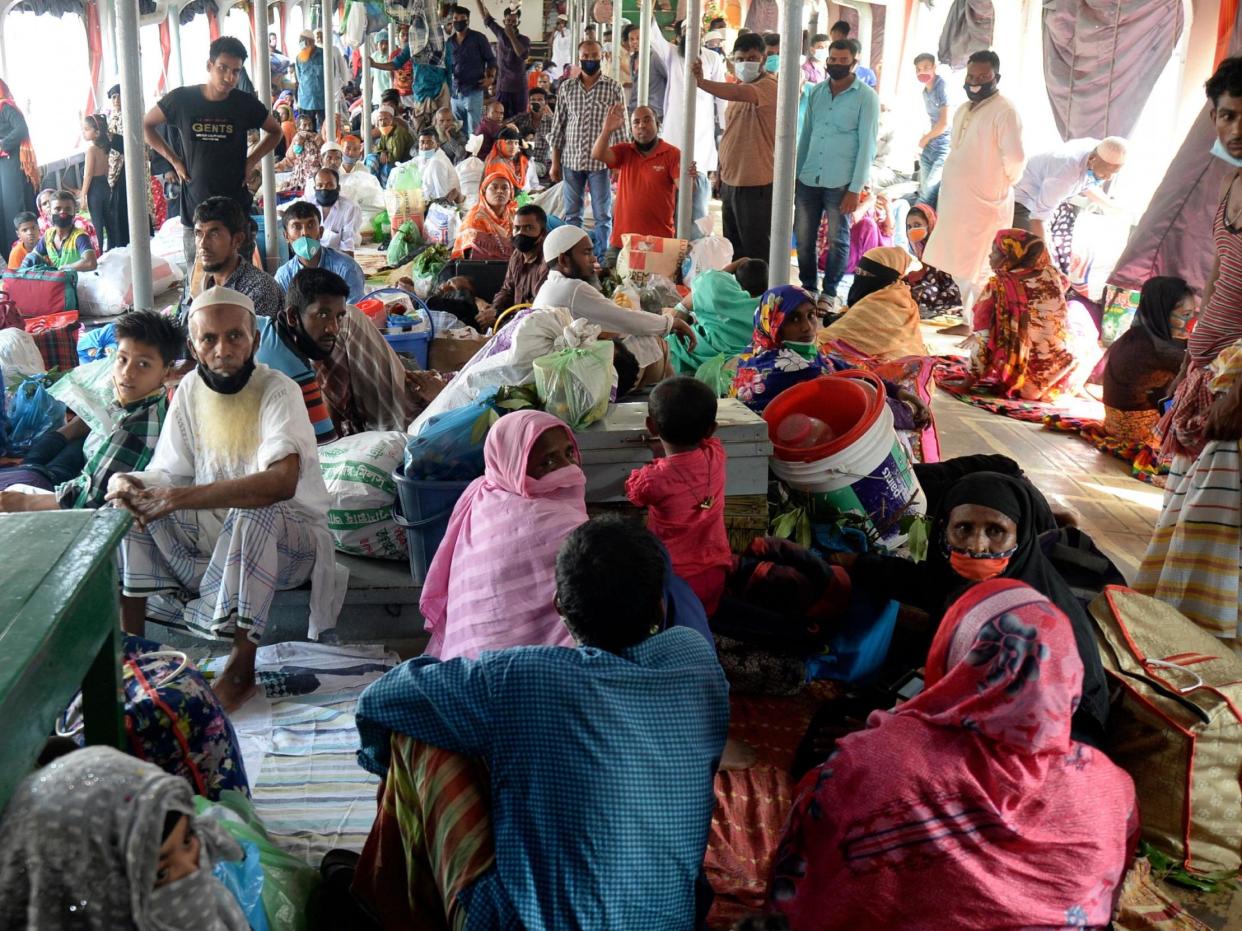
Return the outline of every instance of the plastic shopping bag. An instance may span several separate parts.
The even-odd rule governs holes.
[[[115,429],[118,417],[112,406],[115,399],[115,391],[112,380],[113,356],[106,356],[100,359],[78,366],[59,379],[50,389],[50,395],[80,416],[92,432],[107,434]]]
[[[472,402],[429,419],[418,435],[409,439],[406,444],[404,474],[410,479],[439,481],[462,481],[472,479],[484,474],[483,448],[487,433],[499,416],[495,406],[497,388],[493,387],[482,393]]]
[[[395,267],[404,263],[409,255],[417,246],[421,240],[414,222],[407,219],[394,234],[392,240],[387,249],[387,264],[391,267]]]
[[[243,861],[223,861],[213,864],[212,873],[231,894],[241,908],[252,931],[269,931],[270,927],[263,905],[262,896],[264,876],[258,846],[249,840],[240,843],[244,854]]]
[[[24,454],[42,434],[63,424],[65,416],[65,405],[53,398],[48,389],[47,376],[35,376],[25,380],[15,389],[8,413],[8,429],[7,452],[11,456]]]
[[[612,390],[614,344],[610,341],[597,341],[583,348],[568,348],[534,360],[534,373],[537,392],[545,410],[564,421],[573,429],[579,429],[602,418],[606,413]]]
[[[728,356],[722,353],[715,356],[704,363],[695,371],[694,377],[708,385],[716,394],[718,398],[728,397],[731,386],[736,373],[736,366]]]

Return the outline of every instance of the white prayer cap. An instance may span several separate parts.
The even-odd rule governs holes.
[[[705,44],[715,41],[723,43],[727,39],[723,30],[711,30],[704,35],[702,41]]]
[[[322,155],[332,151],[344,153],[344,151],[342,146],[336,142],[331,140],[326,142],[321,146],[320,153]]]
[[[396,116],[396,113],[393,107],[387,104],[383,104],[374,111],[374,115],[378,115],[382,113],[386,113],[391,116]]]
[[[313,32],[309,30],[303,30],[299,35],[299,40],[309,40],[314,41],[315,36]]]
[[[548,233],[543,246],[543,254],[545,262],[552,263],[561,255],[567,252],[580,242],[588,238],[587,232],[580,227],[568,225],[563,225]]]
[[[253,300],[246,295],[233,289],[221,286],[215,286],[205,290],[193,299],[189,315],[190,317],[197,311],[207,307],[224,305],[241,307],[249,311],[253,320],[258,320]]]
[[[1121,137],[1106,137],[1095,149],[1096,154],[1111,165],[1121,165],[1125,163],[1128,147],[1127,141]]]

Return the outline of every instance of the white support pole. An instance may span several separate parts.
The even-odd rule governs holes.
[[[611,25],[612,33],[613,77],[619,84],[622,80],[622,54],[629,54],[623,50],[621,45],[622,21],[622,3],[618,0],[614,0],[612,7],[612,21]]]
[[[697,176],[689,171],[695,155],[696,116],[698,88],[691,71],[694,62],[700,59],[701,30],[702,20],[701,6],[702,0],[688,0],[686,19],[684,26],[686,32],[683,99],[683,128],[681,141],[681,156],[677,205],[677,238],[686,240],[690,239],[693,231],[693,209]],[[710,107],[704,117],[710,118],[714,109]]]
[[[576,65],[578,58],[578,47],[584,37],[585,29],[578,0],[569,0],[567,10],[569,15],[572,62]]]
[[[169,90],[183,86],[185,82],[183,64],[183,56],[181,44],[180,19],[180,4],[174,3],[169,6],[167,14],[169,26],[170,44],[170,71],[166,81]]]
[[[650,30],[654,28],[653,15],[653,0],[640,0],[640,44],[638,56],[638,74],[635,79],[637,83],[637,106],[649,106],[651,55],[651,41]]]
[[[372,151],[371,128],[371,112],[374,105],[373,96],[371,58],[375,41],[374,36],[367,36],[364,41],[361,77],[362,89],[361,131],[364,149],[364,155],[369,155]]]
[[[795,187],[795,168],[797,141],[797,120],[800,85],[799,51],[801,47],[802,0],[786,0],[781,23],[782,29],[774,165],[774,179],[772,201],[772,228],[769,261],[769,288],[790,283],[790,246],[793,229],[793,206]]]
[[[268,152],[261,161],[264,226],[264,251],[268,273],[274,272],[279,264],[279,251],[277,209],[277,196],[273,153]],[[260,0],[255,6],[255,29],[258,47],[255,51],[255,82],[258,99],[270,110],[272,98],[271,73],[271,55],[267,37],[270,24],[270,11],[266,0]],[[249,258],[243,256],[243,262]]]
[[[324,122],[321,133],[326,141],[335,140],[337,120],[335,68],[336,52],[333,37],[332,15],[335,4],[334,0],[321,0],[321,24],[324,40],[322,52],[324,59]]]
[[[130,237],[130,261],[133,278],[134,309],[154,310],[147,197],[150,182],[145,154],[145,145],[142,124],[145,111],[140,75],[139,0],[116,0],[122,108],[122,121],[125,156],[124,168],[127,187],[127,206]]]

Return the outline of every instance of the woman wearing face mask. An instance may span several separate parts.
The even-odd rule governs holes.
[[[497,260],[508,261],[512,254],[512,222],[517,206],[514,196],[517,189],[517,180],[506,166],[500,165],[492,168],[484,177],[480,190],[480,198],[463,219],[454,243],[452,259]]]
[[[946,615],[925,662],[925,690],[890,711],[873,712],[865,729],[840,739],[828,760],[802,780],[775,864],[772,899],[794,929],[913,928],[1107,928],[1138,838],[1139,821],[1133,780],[1101,752],[1074,739],[1075,702],[1088,695],[1089,681],[1075,653],[1075,630],[1058,605],[1018,582],[992,581],[968,591]]]
[[[250,926],[232,894],[211,874],[214,860],[241,860],[243,851],[220,827],[196,817],[191,789],[185,780],[168,774],[157,767],[108,747],[89,747],[66,754],[28,777],[11,797],[0,825],[0,928],[35,928],[45,931],[158,931],[194,928],[203,931],[246,931]]]
[[[519,189],[529,188],[538,181],[530,176],[530,161],[521,149],[521,135],[518,130],[509,125],[501,129],[491,152],[485,161],[484,176],[489,175],[498,168],[503,169],[520,181]]]
[[[485,473],[467,488],[454,508],[446,533],[431,564],[419,604],[431,637],[426,653],[444,660],[459,656],[476,657],[484,650],[539,644],[570,646],[575,642],[555,609],[555,561],[560,545],[572,530],[586,521],[585,486],[576,440],[562,421],[545,412],[521,411],[503,416],[489,431],[484,447]]]
[[[921,268],[907,273],[905,280],[910,286],[911,294],[918,306],[920,317],[924,320],[942,315],[962,305],[960,290],[951,275],[923,263]],[[910,209],[905,220],[907,240],[915,258],[922,260],[927,240],[936,226],[937,218],[935,210],[928,205],[919,203]]]
[[[890,246],[869,250],[860,260],[848,295],[846,313],[822,331],[819,339],[825,344],[839,339],[877,360],[890,360],[908,356],[926,355],[927,351],[922,338],[918,308],[903,277],[914,262],[905,250]]]
[[[1076,595],[1040,547],[1040,535],[1057,527],[1045,497],[1024,477],[983,471],[965,475],[946,489],[933,504],[931,539],[926,561],[918,563],[899,557],[870,554],[835,560],[847,564],[853,583],[926,611],[937,625],[950,603],[972,584],[997,578],[1022,581],[1053,602],[1070,620],[1084,670],[1082,701],[1073,718],[1074,738],[1100,747],[1108,719],[1108,689],[1091,623]]]

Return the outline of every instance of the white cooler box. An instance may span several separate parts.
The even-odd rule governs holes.
[[[654,455],[649,446],[652,439],[646,430],[647,402],[613,403],[603,419],[575,433],[587,480],[586,501],[592,503],[625,501],[624,484],[632,471],[652,461]],[[768,461],[772,451],[766,422],[735,398],[719,399],[716,437],[723,443],[728,455],[726,496],[767,495]]]

